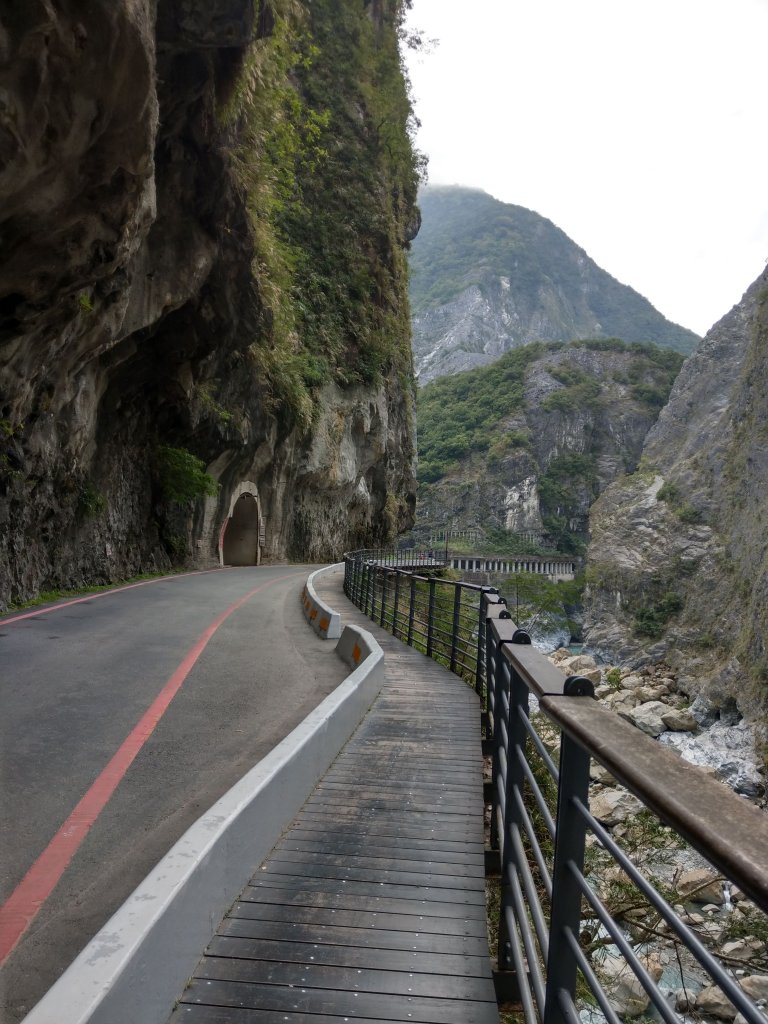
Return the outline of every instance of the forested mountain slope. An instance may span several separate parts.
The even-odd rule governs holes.
[[[593,500],[617,477],[635,469],[647,432],[657,417],[683,359],[679,353],[649,345],[627,344],[611,338],[569,343],[536,343],[509,351],[492,365],[442,378],[420,389],[418,397],[419,449],[419,482],[416,531],[427,537],[430,530],[480,528],[486,549],[554,547],[563,552],[581,552],[588,535],[588,513]]]
[[[423,225],[413,244],[410,260],[414,359],[419,383],[491,362],[509,350],[531,342],[617,337],[627,341],[649,342],[684,353],[692,351],[699,339],[694,333],[666,320],[646,299],[599,268],[584,251],[549,220],[527,209],[498,201],[482,191],[457,187],[428,187],[419,194]]]

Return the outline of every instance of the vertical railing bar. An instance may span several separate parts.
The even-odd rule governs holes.
[[[432,657],[433,649],[434,627],[435,591],[435,578],[430,575],[428,583],[428,604],[427,627],[427,638],[426,653],[427,657]]]
[[[415,592],[416,582],[415,575],[411,573],[410,578],[409,616],[408,619],[408,635],[407,642],[409,646],[413,647],[413,633],[415,606]]]
[[[500,961],[510,937],[505,934],[506,924],[506,916],[503,912],[508,905],[511,898],[508,882],[510,868],[516,855],[513,846],[505,841],[513,826],[521,827],[522,823],[514,793],[516,789],[523,795],[524,777],[520,763],[519,752],[524,758],[527,735],[518,716],[518,708],[527,713],[529,705],[529,694],[526,686],[514,671],[509,672],[509,701],[508,724],[509,746],[507,753],[507,774],[505,792],[505,815],[501,870],[502,884],[500,925],[498,946]],[[496,658],[503,659],[504,655],[502,646],[498,645]]]
[[[553,888],[550,924],[550,946],[546,969],[547,987],[542,1024],[566,1024],[558,994],[562,989],[575,999],[578,964],[565,937],[566,929],[578,936],[581,922],[581,889],[568,866],[574,865],[580,873],[583,869],[587,827],[574,802],[588,803],[589,773],[590,755],[563,731],[561,735],[561,746],[554,860],[552,875]]]
[[[457,583],[454,588],[453,616],[450,655],[450,670],[455,673],[456,665],[457,643],[457,635],[459,630],[462,592],[461,585]]]
[[[377,559],[375,563],[371,568],[372,582],[370,616],[371,620],[375,621],[376,611],[376,605],[377,589],[379,574],[379,560]]]

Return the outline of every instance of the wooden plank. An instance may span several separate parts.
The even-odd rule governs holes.
[[[336,893],[343,892],[357,895],[370,896],[383,895],[426,903],[431,902],[447,902],[459,905],[467,904],[485,906],[485,891],[399,884],[391,883],[384,888],[380,883],[338,879],[323,877],[275,874],[260,874],[249,883],[254,887],[274,887],[283,889],[289,887],[301,888],[312,891],[320,891]]]
[[[270,1010],[239,1007],[224,1007],[199,1004],[179,1004],[171,1018],[172,1024],[341,1024],[345,1021],[353,1021],[360,1018],[349,1017],[345,1018],[335,1014],[331,1015],[310,1013],[293,1013],[282,1010]],[[381,1019],[365,1018],[365,1024],[392,1024],[391,1018]]]
[[[437,857],[427,855],[419,859],[407,857],[404,852],[401,856],[389,856],[375,848],[363,855],[354,855],[346,851],[341,853],[299,850],[292,850],[282,843],[274,852],[268,863],[268,869],[272,871],[274,863],[284,863],[332,867],[343,869],[361,868],[367,871],[388,872],[395,869],[399,872],[434,874],[440,874],[458,877],[477,878],[479,861],[469,864],[458,862],[443,862]]]
[[[343,818],[334,816],[328,809],[311,811],[306,807],[294,821],[302,830],[330,831],[352,835],[383,835],[392,838],[413,838],[427,840],[470,842],[482,843],[482,826],[476,822],[461,828],[447,828],[421,827],[414,823],[399,823],[396,817],[384,818],[380,815],[378,820],[371,820],[364,823],[359,820],[359,816],[350,813]]]
[[[360,948],[408,950],[414,952],[427,952],[453,954],[483,957],[487,956],[487,941],[485,936],[460,936],[381,929],[367,929],[317,925],[298,922],[277,922],[246,918],[228,918],[218,933],[243,938],[339,945],[355,945]]]
[[[415,815],[424,826],[435,824],[445,827],[453,825],[460,826],[474,820],[483,820],[482,807],[477,813],[463,812],[448,808],[444,810],[437,808],[431,810],[424,805],[404,804],[396,800],[386,801],[370,801],[362,800],[356,804],[350,799],[336,802],[322,797],[312,798],[306,806],[307,811],[324,808],[338,809],[340,813],[355,813],[364,818],[376,817],[382,812],[392,812],[393,818],[402,815],[407,820]]]
[[[477,844],[454,844],[452,849],[446,849],[444,844],[436,843],[416,845],[416,840],[395,840],[390,837],[372,837],[368,835],[352,837],[341,834],[323,832],[313,833],[301,833],[311,838],[303,839],[296,838],[296,834],[293,830],[287,839],[280,843],[276,850],[297,853],[331,853],[349,858],[356,856],[378,857],[391,855],[392,851],[399,851],[405,860],[453,864],[470,865],[476,869],[485,863],[483,851],[477,851]]]
[[[337,964],[298,963],[205,956],[196,971],[196,978],[204,980],[228,981],[310,988],[342,990],[347,992],[421,996],[451,1000],[459,999],[495,1002],[495,992],[491,976],[483,978],[467,975],[457,976],[397,970],[389,962],[387,950],[379,950],[381,969],[347,967]]]
[[[197,1002],[210,1005],[261,1008],[279,1010],[285,1012],[315,1012],[360,1018],[377,1017],[392,1022],[414,1022],[450,1024],[498,1024],[498,1014],[495,1003],[476,1001],[441,999],[403,995],[341,991],[229,982],[194,978],[183,997],[184,1004]]]
[[[439,781],[429,782],[422,779],[415,781],[411,779],[399,781],[397,777],[386,779],[379,772],[367,778],[358,774],[355,779],[336,779],[327,775],[314,792],[347,793],[357,794],[358,792],[380,796],[390,796],[394,793],[400,795],[418,796],[429,801],[438,798],[456,798],[469,803],[477,799],[481,777],[479,773],[477,781],[462,787],[457,783],[451,783],[443,779]]]
[[[345,883],[349,881],[368,882],[379,886],[390,883],[400,886],[443,888],[454,890],[465,889],[469,891],[477,890],[485,893],[485,878],[472,878],[465,875],[443,874],[437,871],[429,871],[417,872],[398,869],[397,862],[393,860],[391,868],[368,869],[361,867],[328,864],[283,862],[272,858],[259,870],[265,874],[278,875],[283,874],[296,875],[300,866],[302,876],[308,879],[321,878],[335,879]]]
[[[279,962],[326,964],[359,969],[379,969],[441,975],[448,971],[454,977],[490,977],[489,964],[485,957],[442,953],[376,949],[351,946],[241,938],[233,936],[216,935],[209,946],[206,955],[241,959],[268,960]]]
[[[363,914],[367,912],[422,917],[444,921],[446,930],[450,933],[451,921],[486,922],[485,904],[464,904],[460,906],[450,902],[403,899],[391,897],[387,888],[387,895],[362,896],[346,891],[342,892],[308,891],[302,889],[267,887],[258,888],[248,886],[241,895],[241,900],[235,904],[231,913],[235,916],[249,916],[247,912],[240,910],[241,904],[277,905],[338,910],[352,910]],[[481,935],[485,932],[481,929],[470,933]],[[460,929],[459,934],[466,933]]]
[[[171,1021],[178,1024],[341,1024],[345,1021],[387,1024],[499,1024],[487,947],[484,886],[484,818],[478,698],[458,677],[379,631],[354,609],[348,618],[374,630],[385,650],[386,682],[371,711],[221,925]]]
[[[358,907],[336,906],[314,907],[289,902],[281,903],[252,903],[244,899],[236,903],[230,912],[230,916],[260,920],[373,929],[377,928],[428,933],[484,937],[486,924],[484,918],[471,918],[457,913],[452,917],[442,917],[430,914],[397,913],[380,910],[368,910]],[[223,924],[220,930],[223,935],[227,924]]]

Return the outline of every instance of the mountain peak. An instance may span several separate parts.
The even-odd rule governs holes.
[[[494,361],[506,351],[534,341],[570,341],[585,338],[618,337],[626,341],[649,342],[687,354],[693,350],[700,339],[694,333],[665,319],[645,298],[604,271],[552,221],[524,207],[503,203],[479,189],[457,186],[430,186],[419,193],[423,227],[412,245],[410,264],[414,360],[419,383]]]

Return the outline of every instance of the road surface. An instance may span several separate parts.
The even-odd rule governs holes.
[[[155,580],[0,618],[0,991],[0,1020],[7,1024],[21,1019],[188,826],[296,725],[348,673],[328,642],[318,639],[303,619],[299,596],[309,569],[293,566],[215,570]]]

